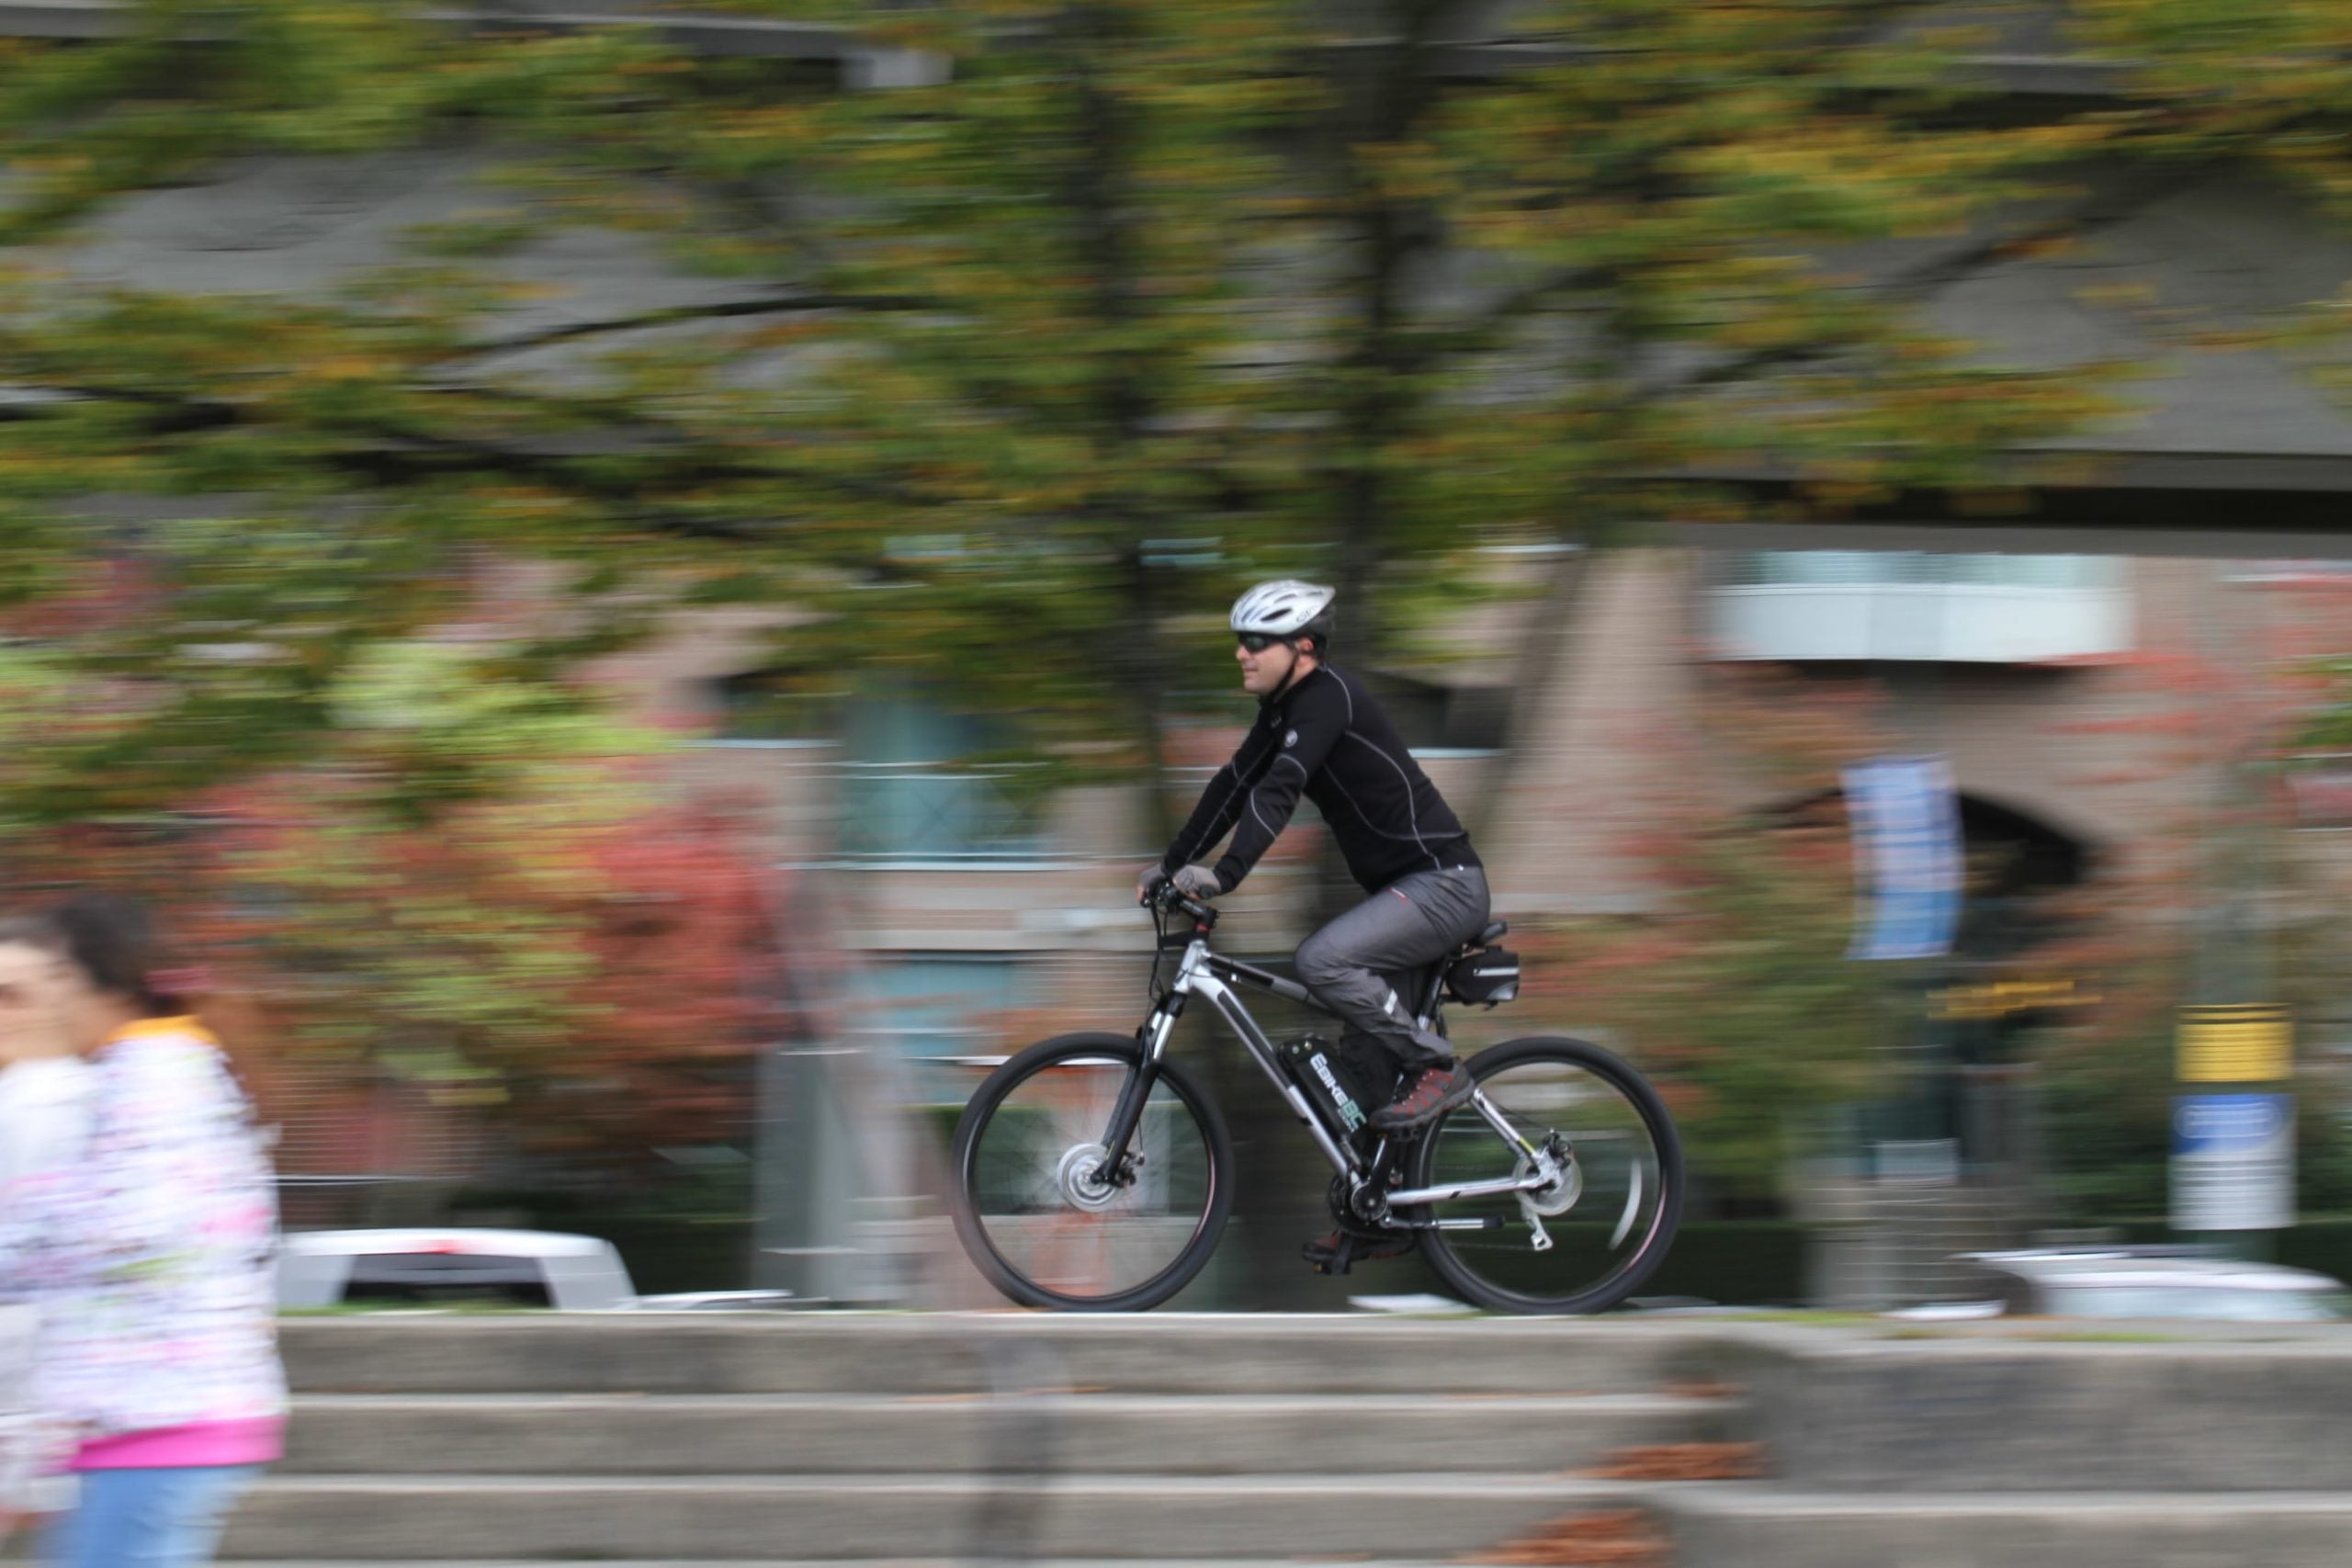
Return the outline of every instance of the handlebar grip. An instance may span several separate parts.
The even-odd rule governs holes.
[[[1205,901],[1195,899],[1182,893],[1170,879],[1155,885],[1141,901],[1145,906],[1182,914],[1193,920],[1196,927],[1214,927],[1219,917],[1219,912]]]

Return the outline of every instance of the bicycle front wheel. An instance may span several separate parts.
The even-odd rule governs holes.
[[[1497,1045],[1468,1063],[1486,1101],[1516,1135],[1508,1140],[1473,1102],[1448,1112],[1429,1129],[1415,1153],[1409,1186],[1423,1188],[1521,1177],[1539,1168],[1529,1149],[1555,1151],[1566,1177],[1550,1190],[1428,1204],[1429,1219],[1481,1222],[1483,1228],[1438,1229],[1422,1233],[1431,1264],[1448,1283],[1478,1306],[1516,1313],[1589,1314],[1614,1307],[1641,1285],[1662,1261],[1679,1223],[1684,1184],[1679,1139],[1662,1100],[1633,1067],[1598,1045],[1565,1038],[1530,1038]]]
[[[1116,1178],[1106,1170],[1103,1142],[1123,1093],[1145,1066],[1142,1050],[1131,1037],[1080,1033],[1042,1042],[1010,1058],[982,1084],[959,1120],[952,1152],[955,1221],[959,1239],[976,1265],[997,1289],[1022,1304],[1064,1310],[1140,1311],[1173,1297],[1204,1265],[1221,1233],[1231,1205],[1232,1149],[1222,1118],[1199,1087],[1172,1063],[1160,1062],[1128,1149],[1127,1168]]]

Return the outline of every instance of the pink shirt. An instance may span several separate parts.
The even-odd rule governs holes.
[[[199,1423],[127,1434],[84,1443],[67,1468],[73,1471],[112,1469],[216,1466],[268,1463],[282,1457],[284,1420],[278,1416]]]
[[[216,1043],[193,1019],[144,1020],[123,1027],[96,1055],[89,1138],[79,1160],[19,1179],[0,1213],[0,1299],[15,1294],[39,1307],[40,1321],[33,1402],[51,1424],[86,1439],[77,1468],[243,1463],[275,1448],[288,1400],[275,1343],[275,1193],[269,1166],[248,1108]]]

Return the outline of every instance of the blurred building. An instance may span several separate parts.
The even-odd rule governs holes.
[[[1495,558],[1530,595],[1460,628],[1449,656],[1378,672],[1440,787],[1472,809],[1507,918],[1635,910],[1655,892],[1626,844],[1651,801],[1660,737],[1686,732],[1710,670],[1768,662],[1820,681],[1871,675],[1905,746],[1953,758],[1969,852],[1984,875],[1961,940],[1962,963],[2009,960],[2044,938],[2049,900],[2227,803],[2227,762],[2180,759],[2178,716],[2204,705],[2215,728],[2262,694],[2261,670],[2281,648],[2323,646],[2346,622],[2341,566],[2307,558],[2334,549],[2352,482],[2352,420],[2287,353],[2228,333],[2337,290],[2348,262],[2341,235],[2301,198],[2232,170],[2194,168],[2153,198],[2095,169],[2085,186],[2117,192],[2093,244],[1968,269],[1923,305],[1938,324],[2011,364],[2143,363],[2132,417],[2064,444],[2075,476],[2010,495],[1989,524],[1967,496],[1905,495],[1858,517],[1692,529],[1657,518],[1657,544],[1557,574],[1549,557]],[[768,663],[759,634],[781,614],[715,613],[605,671],[641,710],[702,738],[677,773],[680,789],[751,792],[773,828],[775,862],[800,871],[795,960],[828,989],[773,1066],[780,1116],[767,1247],[819,1291],[880,1290],[857,1260],[873,1228],[914,1224],[928,1144],[878,1110],[913,1102],[936,1123],[1004,1042],[1087,1021],[1122,1029],[1141,1013],[1145,955],[1130,882],[1156,845],[1137,798],[1109,788],[1041,792],[1021,768],[970,761],[991,748],[988,721],[899,690],[820,711]],[[55,264],[81,280],[304,297],[391,258],[401,235],[480,200],[486,159],[443,148],[359,159],[248,159],[121,206]],[[323,1086],[288,1144],[325,1162],[453,1181],[488,1157],[456,1118],[350,1086]],[[573,231],[517,264],[566,288],[517,314],[526,330],[728,298],[726,281],[683,275],[630,235]],[[704,48],[833,62],[848,89],[917,78],[923,60],[851,47],[833,32],[753,18],[677,15],[664,24]],[[1278,953],[1298,936],[1310,879],[1298,836],[1233,899],[1235,945]],[[2352,785],[2323,768],[2293,782],[2299,863],[2344,877]],[[1998,68],[2023,111],[2106,90],[2037,36],[2006,39]],[[103,31],[107,6],[0,7],[0,32]],[[1179,793],[1217,761],[1248,715],[1237,693],[1232,724],[1182,736]],[[2000,1127],[1946,1125],[1962,1161],[2007,1159]],[[2351,1006],[2305,1022],[2315,1043],[2352,1049]],[[1792,514],[1785,474],[1726,475]],[[2176,324],[2193,316],[2218,347],[2189,342]],[[1909,255],[1854,258],[1858,271],[1918,261]],[[1746,805],[1783,805],[1759,776]],[[1996,1065],[1997,1039],[1966,1046]]]
[[[1501,682],[1554,605],[1533,590],[1547,563],[1507,560],[1498,570],[1529,578],[1530,595],[1479,613],[1442,663],[1376,671],[1440,786],[1475,815],[1503,916],[1522,921],[1641,911],[1658,897],[1655,868],[1634,850],[1656,821],[1663,771],[1683,766],[1714,675],[1738,666],[1774,665],[1786,678],[1738,700],[1804,701],[1806,689],[1868,680],[1883,696],[1874,720],[1890,747],[1951,757],[1972,881],[1956,948],[1912,1021],[1940,1086],[1925,1102],[1894,1106],[1864,1140],[1949,1164],[1932,1211],[1903,1219],[1924,1256],[2010,1240],[2032,1222],[2030,1118],[2017,1094],[2013,1032],[2090,996],[2035,960],[2037,947],[2069,935],[2067,895],[2142,859],[2195,852],[2245,777],[2230,739],[2301,700],[2280,669],[2352,638],[2352,566],[2332,561],[1888,550],[1712,550],[1688,547],[1626,550],[1584,567],[1568,630],[1513,711]],[[1072,1027],[1126,1029],[1141,1012],[1146,930],[1129,892],[1135,871],[1157,852],[1135,792],[1090,787],[1041,794],[1013,767],[976,765],[985,722],[903,695],[866,694],[817,728],[775,675],[741,665],[747,644],[713,624],[616,663],[609,675],[646,705],[707,734],[684,766],[702,785],[762,792],[780,859],[822,887],[842,1010],[823,1048],[865,1047],[864,1084],[944,1128],[979,1072],[1012,1044]],[[2215,886],[2192,870],[2182,908],[2138,918],[2198,918],[2197,902],[2352,897],[2352,856],[2339,773],[2300,773],[2283,798],[2298,815],[2293,886]],[[1278,856],[1235,896],[1228,935],[1239,949],[1279,954],[1302,933],[1312,808]],[[1236,691],[1231,723],[1183,733],[1174,791],[1185,795],[1238,738],[1248,701]],[[1766,770],[1729,767],[1725,807],[1762,815],[1803,807]],[[825,1158],[869,1162],[861,1180],[927,1186],[921,1137],[898,1145],[889,1172],[843,1145]],[[2352,1051],[2352,998],[2305,1023],[2314,1046]],[[2268,984],[2251,973],[2221,976],[2223,987]]]

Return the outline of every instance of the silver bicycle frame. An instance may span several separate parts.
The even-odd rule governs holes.
[[[1536,1168],[1527,1176],[1396,1190],[1386,1195],[1391,1205],[1397,1206],[1533,1191],[1549,1185],[1556,1177],[1552,1162],[1543,1151],[1532,1147],[1492,1104],[1482,1089],[1473,1091],[1471,1104],[1505,1142],[1520,1149],[1534,1161]]]
[[[1365,1168],[1330,1134],[1300,1090],[1282,1070],[1274,1048],[1238,995],[1216,971],[1220,965],[1242,973],[1243,966],[1213,954],[1204,940],[1196,936],[1188,945],[1170,989],[1171,995],[1204,997],[1240,1040],[1280,1094],[1304,1123],[1337,1172],[1360,1176]],[[1555,1179],[1544,1154],[1528,1144],[1480,1091],[1474,1091],[1471,1104],[1505,1142],[1528,1155],[1537,1168],[1526,1176],[1394,1191],[1385,1195],[1391,1207],[1537,1190]],[[1164,1053],[1174,1021],[1164,1009],[1156,1014],[1146,1043],[1148,1059],[1156,1063]],[[1304,988],[1267,976],[1277,994],[1305,996]]]
[[[1282,1072],[1274,1047],[1230,987],[1216,972],[1216,960],[1203,939],[1196,937],[1188,946],[1170,987],[1170,995],[1196,996],[1206,999],[1242,1043],[1286,1103],[1290,1105],[1337,1172],[1357,1174],[1362,1168],[1347,1151],[1333,1139],[1299,1089]],[[1156,1016],[1148,1046],[1149,1058],[1156,1062],[1164,1052],[1173,1021],[1164,1010]]]

